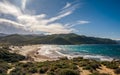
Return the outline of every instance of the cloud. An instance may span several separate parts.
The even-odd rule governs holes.
[[[27,0],[21,0],[22,6],[21,4],[21,8],[18,7],[12,4],[7,1],[0,2],[0,13],[4,14],[5,15],[9,14],[10,15],[14,16],[16,19],[16,21],[12,21],[12,19],[10,19],[0,18],[0,25],[2,25],[4,27],[3,25],[8,26],[10,29],[10,26],[19,30],[23,31],[23,32],[25,31],[32,32],[30,33],[35,32],[42,32],[52,34],[65,34],[70,33],[76,29],[71,28],[72,25],[68,25],[68,26],[65,24],[59,23],[61,22],[56,22],[56,21],[61,19],[73,13],[73,12],[77,7],[78,5],[77,4],[73,5],[72,5],[69,3],[68,3],[63,7],[65,8],[60,11],[62,12],[58,12],[57,16],[54,16],[50,18],[47,18],[47,15],[43,13],[44,14],[35,15],[31,15],[28,13],[21,12],[24,11],[26,4]],[[82,21],[78,22],[84,24],[86,23],[88,23],[84,21],[80,22]],[[21,31],[17,32],[19,33]]]
[[[78,25],[88,24],[92,22],[84,20],[80,20],[75,22],[65,24],[65,27],[70,28],[74,27]]]
[[[27,0],[23,0],[21,1],[22,7],[21,7],[23,11],[25,9]]]
[[[22,15],[22,13],[20,9],[12,4],[6,1],[2,2],[0,2],[0,13],[3,14],[9,14],[13,16],[18,16]]]
[[[63,9],[69,8],[71,5],[71,3],[67,2],[65,6],[64,5]]]
[[[66,12],[61,14],[55,17],[50,18],[48,21],[49,22],[53,22],[62,18],[71,14],[72,12],[73,11],[68,11]]]
[[[82,20],[77,22],[79,23],[77,24],[86,24],[90,23],[90,21],[86,21]]]
[[[18,23],[10,20],[4,19],[0,19],[0,23],[5,24],[3,23],[8,23],[8,25],[14,25],[16,27],[24,27],[24,25]]]
[[[8,34],[13,33],[20,33],[20,34],[24,32],[25,33],[29,33],[27,32],[31,33],[29,31],[25,30],[25,29],[24,25],[18,23],[10,20],[4,19],[0,19],[0,32],[6,33],[10,33]]]
[[[66,12],[66,13],[53,17],[49,19],[45,19],[45,15],[44,17],[43,14],[35,16],[26,15],[20,16],[18,18],[19,23],[21,23],[25,25],[26,28],[27,26],[28,30],[35,31],[40,31],[49,33],[54,34],[52,33],[56,34],[65,33],[69,33],[73,30],[69,29],[68,29],[63,25],[64,24],[53,22],[60,19],[70,14],[70,12]]]
[[[33,26],[32,29],[38,31],[39,31],[40,28],[42,30],[40,31],[46,32],[50,34],[64,34],[62,33],[67,34],[73,31],[71,30],[73,29],[68,29],[63,26],[61,25],[63,24],[57,23],[53,23],[45,26],[43,25],[37,26]]]
[[[76,10],[79,6],[79,4],[73,4],[72,6],[72,3],[69,7],[62,9],[62,11],[58,13],[60,14],[70,11],[73,13],[75,9]],[[67,5],[63,6],[66,7],[66,6]]]

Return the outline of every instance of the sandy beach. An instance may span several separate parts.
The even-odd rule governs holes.
[[[34,61],[38,62],[49,61],[58,60],[56,59],[48,57],[50,56],[44,55],[40,55],[43,53],[39,53],[39,49],[40,50],[42,49],[40,47],[44,45],[28,45],[26,46],[12,46],[10,47],[11,51],[11,52],[19,54],[26,56],[26,61],[22,61],[24,62],[29,61]]]

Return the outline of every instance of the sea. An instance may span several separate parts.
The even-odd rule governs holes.
[[[38,52],[42,55],[52,58],[56,58],[56,59],[60,57],[68,57],[69,59],[77,57],[82,57],[86,59],[93,59],[103,61],[112,61],[114,59],[120,60],[120,45],[116,44],[108,44],[110,45],[106,44],[108,45],[104,44],[84,44],[82,45],[45,45],[41,46],[39,51]]]

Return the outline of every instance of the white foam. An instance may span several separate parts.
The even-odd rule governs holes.
[[[82,57],[86,59],[94,59],[102,61],[112,61],[113,59],[114,58],[107,57],[100,55],[95,55],[85,54],[77,53],[77,55],[74,53],[72,53],[68,54],[70,53],[66,54],[60,52],[61,50],[65,50],[65,49],[58,47],[60,46],[54,45],[43,45],[45,46],[41,46],[40,49],[39,51],[38,49],[39,54],[45,56],[52,58],[66,57],[69,59],[77,57]]]
[[[113,59],[114,58],[104,56],[98,55],[84,55],[83,58],[90,59],[94,59],[102,61],[112,61]]]
[[[54,45],[45,45],[41,47],[39,51],[38,49],[39,54],[45,56],[52,58],[56,58],[64,56],[58,52],[58,50],[62,49]]]

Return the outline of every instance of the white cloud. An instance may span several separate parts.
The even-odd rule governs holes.
[[[6,1],[2,2],[0,2],[0,13],[5,14],[9,14],[14,16],[18,16],[22,15],[22,13],[20,9],[12,4]]]
[[[64,24],[58,22],[58,23],[55,21],[62,19],[62,18],[67,16],[73,13],[73,12],[77,7],[77,5],[73,5],[73,6],[69,3],[66,4],[66,5],[58,15],[50,18],[46,18],[47,16],[47,15],[43,13],[44,14],[36,15],[31,15],[28,13],[23,13],[22,11],[24,11],[26,4],[27,0],[20,0],[22,1],[22,5],[21,6],[22,10],[21,12],[21,9],[14,5],[6,1],[2,2],[0,2],[0,13],[4,14],[4,15],[8,14],[16,17],[16,21],[13,21],[9,19],[0,18],[0,25],[2,25],[6,24],[10,26],[15,27],[18,29],[19,27],[22,31],[23,30],[31,32],[43,32],[51,34],[62,34],[62,33],[66,34],[71,32],[75,29],[72,29],[69,25],[67,26]],[[81,20],[80,23],[84,24],[88,22],[82,21],[81,23]]]
[[[58,13],[60,14],[70,11],[72,12],[78,8],[79,4],[73,4],[75,5],[71,5],[65,9],[62,9],[62,11]]]
[[[16,27],[24,27],[24,25],[18,23],[10,20],[4,19],[0,19],[0,23],[8,23],[8,25],[14,25]]]
[[[80,20],[75,22],[65,24],[65,27],[70,28],[74,27],[78,25],[89,24],[91,22],[89,21],[84,20]]]
[[[23,0],[21,1],[22,3],[22,7],[21,7],[23,11],[25,9],[27,0]]]
[[[90,23],[90,21],[86,21],[82,20],[77,22],[79,23],[77,24],[86,24]]]
[[[71,14],[72,12],[73,11],[68,11],[66,12],[61,14],[55,17],[50,18],[48,21],[49,22],[53,22],[62,18]]]
[[[38,31],[41,29],[41,31],[46,32],[52,34],[62,34],[62,33],[66,34],[71,32],[73,30],[71,29],[67,29],[63,26],[61,25],[63,24],[58,23],[54,23],[52,24],[47,25],[43,26],[45,25],[36,26],[32,26],[32,29]]]
[[[71,3],[67,2],[65,6],[64,5],[63,9],[69,8],[71,5]]]

